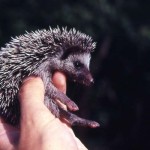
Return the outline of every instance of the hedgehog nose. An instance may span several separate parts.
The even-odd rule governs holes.
[[[90,80],[90,83],[93,84],[94,82],[93,76]]]
[[[94,83],[94,80],[91,74],[88,74],[88,78],[89,84],[90,85]]]

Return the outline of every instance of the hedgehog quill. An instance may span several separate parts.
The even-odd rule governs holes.
[[[4,118],[7,122],[13,125],[18,125],[20,120],[20,107],[17,95],[23,79],[29,76],[36,76],[40,77],[43,81],[45,89],[44,103],[55,116],[59,118],[63,118],[67,120],[72,125],[84,126],[88,126],[94,128],[100,126],[97,122],[84,119],[70,112],[78,110],[77,105],[68,97],[56,88],[53,84],[51,79],[54,72],[59,71],[63,72],[67,78],[85,85],[90,85],[93,81],[92,75],[89,70],[89,65],[91,56],[91,52],[94,50],[96,45],[93,41],[91,37],[85,34],[78,31],[74,28],[69,30],[66,28],[60,28],[58,27],[53,29],[49,27],[49,30],[39,30],[22,35],[14,38],[8,43],[0,49],[0,116]],[[58,100],[67,106],[68,110],[64,110],[63,108],[58,105],[57,100]]]

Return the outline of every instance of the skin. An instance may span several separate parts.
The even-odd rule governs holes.
[[[44,86],[42,80],[38,77],[30,77],[25,80],[24,80],[21,88],[19,92],[19,97],[21,109],[21,120],[20,127],[19,129],[7,124],[1,119],[0,120],[0,150],[32,150],[33,148],[37,150],[87,150],[85,147],[75,135],[69,125],[65,122],[61,121],[57,118],[56,119],[44,104]],[[56,87],[60,90],[65,93],[66,91],[66,80],[65,76],[61,73],[60,72],[56,72],[53,77],[53,81]]]

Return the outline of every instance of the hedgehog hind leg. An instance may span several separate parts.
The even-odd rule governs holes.
[[[81,118],[74,114],[61,108],[59,108],[60,113],[60,117],[65,119],[73,126],[81,126],[95,128],[100,126],[99,123],[98,123],[94,121],[88,120]]]
[[[47,96],[45,96],[44,102],[47,107],[51,112],[53,115],[60,119],[64,119],[68,121],[68,123],[72,126],[81,126],[94,128],[99,127],[99,124],[97,122],[88,120],[81,118],[74,114],[68,111],[63,109],[63,108],[58,105],[56,101],[52,99]]]

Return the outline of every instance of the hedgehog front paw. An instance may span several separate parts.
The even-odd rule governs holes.
[[[64,104],[65,104],[70,111],[75,111],[79,110],[78,106],[69,98],[63,93],[61,91],[57,91],[57,93],[55,97],[55,99],[57,99]]]

